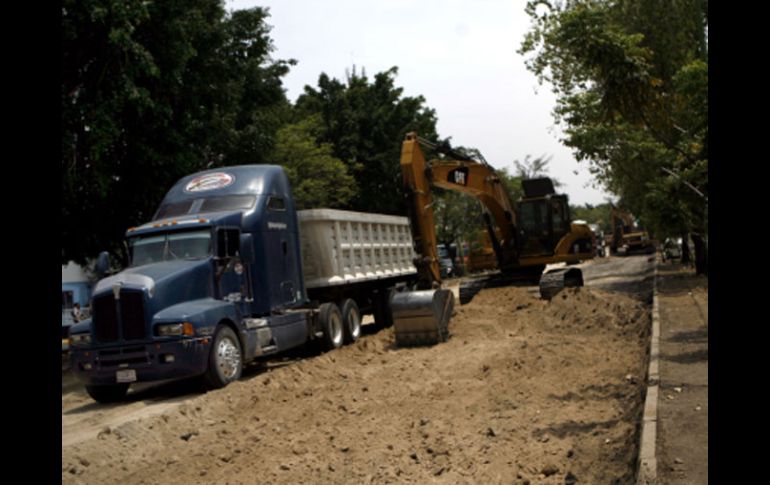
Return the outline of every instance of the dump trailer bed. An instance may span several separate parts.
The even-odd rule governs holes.
[[[328,209],[298,210],[304,282],[308,290],[326,288],[389,279],[407,279],[416,277],[417,272],[413,262],[415,256],[408,218],[404,217]]]

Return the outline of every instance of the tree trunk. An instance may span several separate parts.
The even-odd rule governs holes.
[[[695,255],[695,261],[696,275],[708,275],[708,249],[707,245],[699,233],[693,233],[692,238],[694,243]]]

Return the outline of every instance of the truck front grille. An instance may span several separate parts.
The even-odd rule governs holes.
[[[103,343],[115,342],[121,340],[128,341],[145,339],[147,334],[146,330],[145,309],[143,293],[138,291],[124,291],[120,292],[120,300],[116,301],[113,294],[107,294],[94,298],[93,307],[93,323],[96,341]]]
[[[140,340],[146,338],[146,331],[143,293],[138,292],[121,292],[121,311],[123,330],[123,340]]]
[[[119,339],[117,311],[114,297],[111,293],[100,297],[95,297],[93,303],[93,324],[96,342],[112,342]]]

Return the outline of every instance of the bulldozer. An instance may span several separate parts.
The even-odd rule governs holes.
[[[496,270],[492,275],[464,281],[460,287],[460,304],[467,304],[482,288],[507,286],[523,281],[539,283],[541,297],[549,299],[565,287],[584,285],[580,268],[568,267],[594,256],[590,230],[586,225],[571,223],[567,196],[555,193],[552,181],[547,178],[525,180],[522,184],[525,195],[514,205],[493,167],[486,162],[424,139],[412,132],[407,134],[402,146],[400,166],[416,255],[414,262],[418,272],[418,291],[396,294],[391,303],[397,345],[417,345],[446,340],[449,317],[444,312],[453,305],[452,295],[447,295],[448,290],[440,289],[442,280],[436,241],[432,191],[436,187],[457,191],[477,198],[483,206],[483,217],[496,261]],[[426,161],[421,145],[433,150],[445,157]],[[565,262],[567,266],[543,273],[546,265]]]

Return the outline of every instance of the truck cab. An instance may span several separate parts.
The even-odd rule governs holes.
[[[243,363],[262,355],[278,352],[305,342],[309,331],[307,315],[290,311],[308,303],[302,275],[297,217],[287,177],[280,166],[254,165],[214,169],[184,177],[171,188],[150,222],[128,230],[126,234],[130,257],[130,267],[98,282],[92,294],[92,317],[71,328],[71,349],[72,369],[95,400],[107,402],[122,398],[130,383],[202,375],[211,388],[221,387],[238,378]]]

